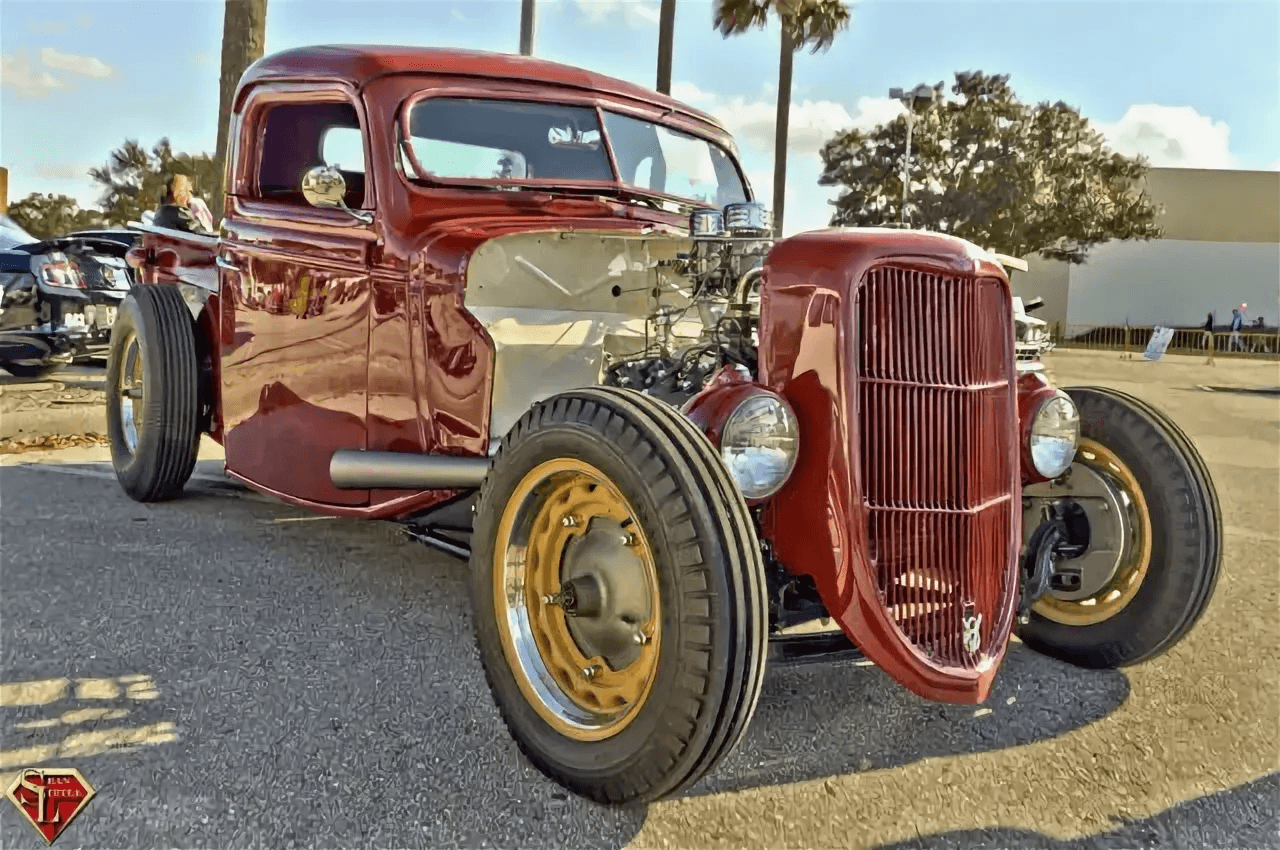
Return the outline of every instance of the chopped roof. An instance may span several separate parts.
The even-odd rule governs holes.
[[[282,51],[263,57],[248,68],[242,78],[240,88],[254,83],[278,79],[320,78],[339,79],[361,86],[379,76],[404,73],[440,73],[534,82],[600,92],[633,99],[682,112],[723,130],[723,125],[712,116],[665,95],[628,82],[582,69],[545,60],[510,54],[449,48],[371,45],[315,45]]]

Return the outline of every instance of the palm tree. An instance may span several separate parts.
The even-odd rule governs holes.
[[[268,0],[225,0],[225,7],[220,82],[220,104],[215,162],[216,166],[216,178],[211,207],[215,220],[220,220],[224,214],[226,185],[225,180],[229,128],[232,100],[240,79],[247,68],[264,55],[267,6]]]
[[[781,26],[775,141],[774,187],[772,211],[776,236],[782,236],[786,178],[786,157],[794,55],[801,47],[809,46],[814,54],[827,50],[839,32],[847,27],[852,13],[844,0],[717,0],[714,27],[725,37],[741,34],[754,28],[763,28],[767,25],[770,9],[775,13]]]
[[[535,9],[535,0],[522,0],[520,24],[520,55],[531,56],[533,52]]]
[[[666,95],[670,95],[671,85],[674,25],[676,6],[676,0],[661,0],[659,23],[659,35],[657,65],[657,91]]]

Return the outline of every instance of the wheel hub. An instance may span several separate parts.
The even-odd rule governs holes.
[[[653,613],[642,560],[631,547],[631,535],[615,520],[599,517],[593,519],[587,531],[569,542],[565,549],[562,574],[572,597],[572,607],[565,607],[568,628],[576,644],[587,658],[599,656],[614,670],[624,669],[637,659],[644,642],[639,626],[649,621]]]
[[[1054,621],[1075,625],[1087,625],[1108,619],[1132,600],[1147,570],[1150,554],[1150,520],[1146,502],[1135,476],[1114,453],[1092,440],[1082,440],[1076,460],[1063,478],[1024,490],[1027,499],[1023,527],[1034,528],[1046,504],[1068,500],[1079,511],[1087,529],[1087,545],[1080,556],[1056,563],[1058,573],[1047,592],[1035,602],[1033,610]]]
[[[566,458],[547,462],[532,469],[514,491],[500,521],[495,550],[495,596],[502,640],[518,684],[537,712],[558,731],[577,740],[602,740],[624,729],[644,702],[656,677],[660,632],[657,572],[654,557],[627,501],[603,473],[580,461]]]

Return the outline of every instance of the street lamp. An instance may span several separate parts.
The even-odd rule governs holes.
[[[890,97],[903,103],[907,107],[906,118],[907,125],[906,146],[902,166],[903,197],[900,212],[900,226],[905,229],[908,192],[910,177],[910,166],[911,144],[916,106],[923,106],[926,110],[941,98],[945,81],[941,81],[932,87],[922,83],[910,91],[905,91],[900,88],[892,88],[889,93]]]

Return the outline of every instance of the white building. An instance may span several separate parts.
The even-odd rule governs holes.
[[[1233,307],[1246,302],[1250,322],[1262,316],[1271,328],[1280,323],[1280,172],[1203,169],[1150,168],[1146,187],[1153,201],[1165,209],[1158,221],[1165,233],[1161,240],[1107,243],[1092,250],[1084,264],[1075,266],[1030,255],[1028,273],[1014,275],[1015,292],[1028,297],[1043,296],[1046,305],[1035,314],[1054,326],[1121,326],[1128,320],[1132,326],[1201,326],[1212,311],[1217,325],[1228,325]]]

